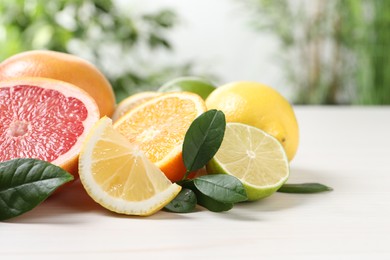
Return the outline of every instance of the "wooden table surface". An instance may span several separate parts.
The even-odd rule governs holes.
[[[25,215],[0,223],[0,259],[180,259],[380,259],[390,259],[390,107],[343,107],[295,106],[301,132],[300,146],[296,157],[291,164],[291,176],[288,183],[319,182],[333,187],[335,191],[318,194],[305,195],[277,193],[261,201],[236,205],[232,210],[224,213],[213,213],[200,208],[189,214],[177,214],[161,211],[148,218],[123,216],[110,213],[93,202],[84,192],[79,183],[75,183],[65,192],[59,193]]]

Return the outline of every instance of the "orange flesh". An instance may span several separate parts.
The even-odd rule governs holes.
[[[131,116],[126,117],[125,121],[115,126],[117,130],[132,142],[136,143],[151,161],[155,163],[162,160],[173,150],[181,146],[186,132],[192,122],[197,116],[197,110],[193,101],[174,97],[160,99],[151,105],[139,107]]]

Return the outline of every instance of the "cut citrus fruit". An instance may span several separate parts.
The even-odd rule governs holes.
[[[19,77],[42,77],[60,80],[73,84],[84,90],[94,98],[99,108],[101,117],[105,115],[111,116],[116,106],[114,93],[111,85],[104,75],[91,63],[74,55],[60,52],[44,50],[34,50],[20,53],[12,56],[0,63],[0,81],[7,79]]]
[[[171,183],[160,169],[147,159],[144,154],[137,145],[130,142],[112,127],[112,121],[107,117],[103,117],[99,121],[93,128],[87,137],[80,154],[79,165],[79,172],[81,181],[88,194],[98,203],[104,207],[112,211],[123,214],[147,216],[156,212],[167,204],[180,192],[181,188],[179,185]]]
[[[195,94],[187,92],[177,92],[173,93],[168,93],[152,99],[138,106],[131,110],[119,119],[113,126],[129,140],[136,143],[145,152],[146,156],[162,170],[171,181],[177,181],[183,178],[186,171],[182,158],[182,146],[186,132],[195,118],[207,110],[202,98]]]
[[[119,103],[115,110],[113,116],[112,114],[112,119],[114,122],[130,110],[139,105],[151,99],[160,95],[162,94],[158,92],[147,91],[149,92],[142,92],[134,94],[123,100]]]
[[[65,82],[43,78],[21,78],[0,82],[0,162],[16,158],[35,158],[51,162],[74,174],[77,174],[77,161],[81,146],[87,132],[99,118],[99,110],[93,98],[80,88]]]
[[[246,190],[249,200],[257,200],[269,196],[281,187],[288,178],[289,174],[289,168],[288,159],[283,147],[277,139],[263,131],[257,128],[247,125],[239,123],[227,123],[226,128],[225,135],[220,148],[214,157],[207,165],[207,171],[210,173],[225,173],[237,177],[243,184]]]
[[[260,82],[233,82],[219,87],[208,96],[206,103],[208,109],[217,109],[223,111],[226,117],[226,122],[237,122],[247,124],[261,129],[278,139],[282,144],[290,161],[295,157],[299,144],[299,129],[296,117],[293,108],[288,101],[279,93],[274,89],[261,83]]]

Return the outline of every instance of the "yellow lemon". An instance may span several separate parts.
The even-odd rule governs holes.
[[[228,122],[237,122],[250,125],[259,128],[278,139],[283,146],[290,162],[294,158],[299,144],[299,130],[298,125],[294,111],[289,102],[279,93],[274,89],[261,83],[253,82],[234,82],[219,87],[208,96],[206,103],[208,109],[218,109],[224,112]]]
[[[169,181],[162,171],[148,159],[136,144],[130,142],[112,127],[112,121],[107,117],[103,117],[98,121],[90,132],[86,139],[80,154],[79,163],[79,173],[81,182],[91,198],[107,209],[122,214],[147,216],[153,214],[168,204],[181,191],[181,186]]]

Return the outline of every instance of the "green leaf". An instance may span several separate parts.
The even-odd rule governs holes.
[[[32,209],[41,203],[55,191],[58,187],[67,182],[73,180],[73,176],[59,167],[47,162],[35,159],[14,159],[0,163],[0,220],[5,220],[22,214]]]
[[[197,197],[198,204],[213,212],[220,212],[227,211],[233,208],[234,203],[226,203],[218,201],[200,192],[199,190],[195,189],[194,191]]]
[[[187,180],[180,182],[183,187],[190,189],[195,193],[197,200],[197,204],[198,204],[213,212],[221,212],[230,210],[233,206],[235,204],[231,203],[227,203],[216,200],[215,199],[210,197],[198,190],[194,183],[196,181],[194,180]]]
[[[97,9],[98,8],[101,12],[106,13],[110,13],[110,11],[113,7],[113,2],[110,0],[94,0],[93,3]]]
[[[328,191],[332,191],[333,189],[332,188],[322,184],[318,183],[304,183],[300,184],[285,184],[277,191],[280,192],[287,193],[291,193],[306,194],[323,192]]]
[[[220,202],[227,203],[234,203],[241,202],[247,200],[247,195],[244,187],[242,183],[235,177],[230,175],[224,174],[217,174],[213,175],[207,175],[199,177],[194,180],[194,185],[200,192],[209,197]]]
[[[187,213],[192,212],[195,208],[197,203],[197,199],[195,193],[190,189],[183,188],[180,192],[169,204],[165,206],[165,210],[166,209],[172,212],[181,213]]]
[[[221,145],[224,134],[226,125],[225,116],[222,111],[220,111],[213,109],[204,113],[194,120],[186,133],[183,144],[183,159],[187,172],[197,170],[205,166],[210,159],[215,155]]]

